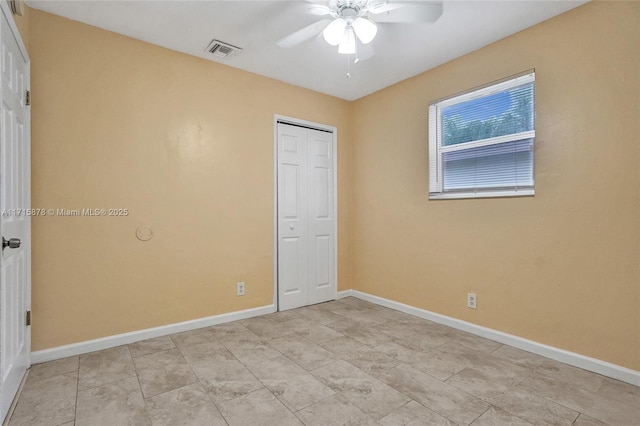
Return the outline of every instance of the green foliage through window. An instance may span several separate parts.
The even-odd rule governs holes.
[[[486,139],[533,130],[534,126],[533,94],[534,90],[534,83],[529,83],[524,85],[479,98],[453,105],[444,109],[442,115],[443,146],[447,146]]]

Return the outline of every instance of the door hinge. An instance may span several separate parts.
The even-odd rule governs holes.
[[[26,91],[25,100],[25,105],[29,106],[31,103],[31,98],[30,91],[28,90]]]
[[[31,325],[31,311],[27,311],[26,314],[26,325],[29,326]]]

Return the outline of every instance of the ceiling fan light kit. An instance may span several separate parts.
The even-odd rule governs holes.
[[[314,14],[328,14],[335,18],[323,31],[323,36],[326,42],[333,46],[339,45],[338,53],[345,54],[354,54],[356,51],[356,38],[363,44],[368,44],[374,39],[377,33],[377,26],[371,21],[362,16],[367,14],[369,10],[369,0],[338,0],[329,2],[329,6],[315,5],[310,6],[309,11]]]
[[[354,54],[356,51],[356,43],[355,36],[353,28],[349,27],[345,31],[344,35],[339,45],[338,49],[338,53],[343,54]]]
[[[371,42],[375,37],[377,33],[377,26],[371,21],[362,17],[358,17],[352,24],[352,26],[358,38],[363,44],[367,44]]]
[[[344,19],[340,18],[335,18],[323,31],[323,36],[326,42],[332,46],[336,46],[340,44],[345,35],[345,31],[347,27],[347,23]]]

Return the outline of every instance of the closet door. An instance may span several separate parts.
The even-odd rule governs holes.
[[[277,246],[278,290],[278,300],[279,310],[285,310],[331,300],[336,297],[334,215],[333,133],[282,123],[278,123],[278,138],[277,142],[278,162],[277,182],[278,242]]]

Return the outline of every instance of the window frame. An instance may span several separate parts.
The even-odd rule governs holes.
[[[532,161],[533,185],[519,188],[501,188],[497,187],[485,189],[444,190],[443,157],[445,153],[470,149],[529,139],[533,140],[531,150],[535,149],[535,70],[530,70],[521,74],[449,97],[434,101],[429,104],[429,133],[428,137],[429,145],[429,199],[457,199],[503,197],[518,197],[535,195],[535,155]],[[534,118],[533,130],[446,146],[442,146],[442,110],[447,107],[490,95],[523,85],[534,82],[534,100],[533,104]]]

